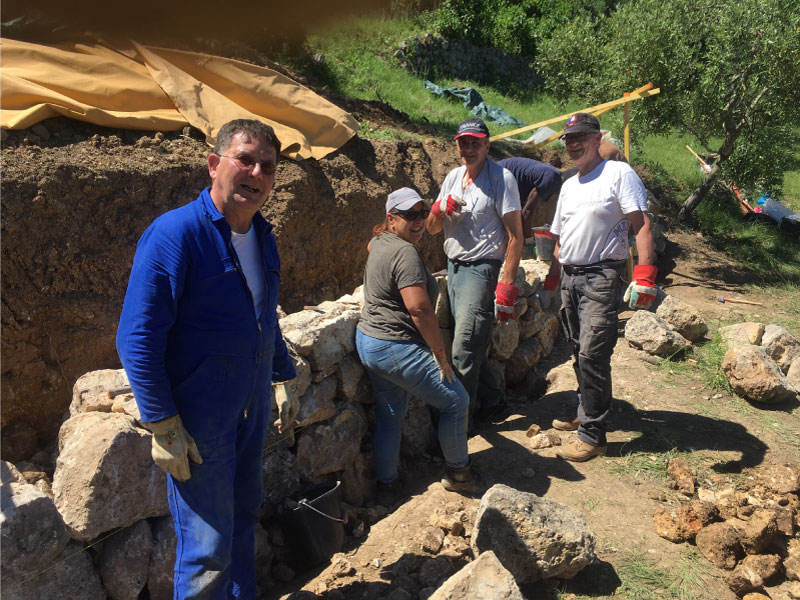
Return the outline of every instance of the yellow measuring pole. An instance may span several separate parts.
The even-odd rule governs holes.
[[[565,120],[571,116],[576,112],[588,112],[594,114],[598,111],[604,111],[616,107],[635,100],[639,100],[660,93],[660,88],[631,93],[629,96],[594,106],[579,111],[575,111],[556,117],[494,136],[490,137],[490,141],[495,141],[534,129],[540,127]]]
[[[538,148],[556,140],[562,135],[564,130],[562,129],[543,141],[538,143],[533,146],[534,149]],[[653,86],[652,82],[651,82],[635,90],[629,94],[637,94],[651,89]],[[595,116],[599,116],[616,107],[609,107],[591,112]],[[628,102],[624,106],[629,107]]]

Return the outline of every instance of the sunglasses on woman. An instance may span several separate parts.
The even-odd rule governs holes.
[[[414,221],[418,219],[426,219],[430,212],[430,208],[423,208],[419,210],[397,210],[397,209],[390,211],[390,214],[401,216],[404,220],[409,221]]]

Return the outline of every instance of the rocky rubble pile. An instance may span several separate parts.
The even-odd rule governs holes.
[[[631,346],[641,349],[650,354],[665,357],[669,357],[681,352],[703,337],[709,331],[706,323],[695,308],[673,296],[662,292],[654,304],[654,312],[642,310],[635,311],[625,325],[624,336]]]
[[[151,599],[170,598],[175,539],[167,505],[165,476],[150,459],[151,434],[141,426],[135,401],[130,393],[110,398],[107,390],[128,384],[123,370],[89,372],[75,383],[68,419],[61,426],[54,469],[43,456],[40,463],[3,464],[2,513],[2,573],[4,590],[13,598],[62,597],[136,599],[145,587]],[[282,317],[280,324],[296,365],[301,396],[297,430],[281,437],[273,427],[268,432],[263,458],[264,500],[261,523],[256,529],[257,551],[262,585],[269,585],[269,578],[291,580],[293,559],[274,516],[286,500],[313,484],[341,480],[344,500],[353,507],[365,507],[374,497],[369,423],[374,421],[374,402],[369,380],[354,351],[355,328],[360,314],[360,289],[351,295]],[[519,385],[534,376],[531,369],[552,351],[558,331],[558,318],[541,307],[539,290],[549,265],[531,260],[522,262],[516,284],[521,289],[515,310],[517,320],[495,327],[490,353],[492,367],[503,385]],[[429,408],[418,401],[410,409],[404,429],[403,452],[416,456],[437,452],[437,438]],[[444,336],[450,337],[445,276],[438,276],[442,294],[435,310]],[[386,513],[370,507],[362,520],[372,524]],[[353,535],[364,535],[363,527]]]
[[[695,475],[683,461],[673,458],[668,468],[673,487],[683,496],[676,507],[657,510],[652,517],[657,535],[675,543],[694,542],[701,554],[717,567],[724,570],[724,579],[733,592],[741,597],[753,593],[766,593],[771,600],[792,600],[800,598],[800,535],[800,464],[785,464],[768,466],[749,477],[746,484],[733,486],[717,475],[718,485],[698,488]]]

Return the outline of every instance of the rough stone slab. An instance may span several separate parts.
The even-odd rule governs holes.
[[[758,554],[764,552],[770,545],[778,534],[777,517],[775,510],[766,508],[758,508],[753,513],[746,521],[740,522],[735,522],[735,526],[738,530],[740,543],[747,554]]]
[[[5,582],[5,577],[17,575],[24,577],[52,563],[69,542],[69,537],[61,516],[50,498],[23,480],[4,481],[0,491],[0,546],[3,550],[0,554],[0,567]]]
[[[773,578],[778,574],[781,564],[779,555],[755,555],[746,557],[735,569],[725,575],[725,581],[734,593],[741,596],[748,592],[761,588],[765,582]]]
[[[542,348],[539,342],[536,338],[530,338],[520,342],[513,354],[505,363],[505,378],[507,386],[515,386],[523,382],[528,374],[541,360],[543,352]]]
[[[650,354],[667,357],[673,355],[689,346],[690,342],[676,331],[660,317],[648,311],[641,310],[635,312],[625,325],[624,338],[633,346],[641,349]]]
[[[712,503],[699,500],[695,500],[688,504],[681,505],[672,510],[662,509],[655,512],[653,516],[655,531],[660,537],[676,543],[683,543],[694,539],[697,533],[717,516],[718,512],[716,508]]]
[[[788,381],[777,365],[767,354],[766,350],[762,347],[751,345],[739,345],[733,347],[726,352],[722,362],[723,372],[734,390],[737,394],[755,402],[771,404],[795,399],[798,392]]]
[[[495,484],[484,494],[477,513],[472,539],[472,547],[475,555],[492,550],[506,569],[510,571],[517,582],[530,582],[545,578],[557,577],[563,579],[572,577],[595,558],[595,540],[583,516],[573,509],[548,499],[514,489],[502,484]]]
[[[172,516],[160,518],[151,520],[151,528],[153,544],[149,562],[147,588],[151,600],[173,600],[173,583],[177,541]]]
[[[520,260],[519,268],[523,270],[525,279],[531,288],[529,293],[523,295],[529,296],[540,288],[543,284],[545,278],[549,271],[550,267],[549,263],[533,259]]]
[[[70,541],[59,554],[54,556],[46,573],[33,578],[27,573],[27,579],[3,573],[2,590],[4,598],[16,600],[74,599],[87,600],[106,600],[107,597],[98,574],[87,551],[83,550],[81,544]]]
[[[111,412],[126,414],[138,421],[141,421],[141,416],[138,406],[132,393],[122,394],[115,397],[112,404]]]
[[[298,435],[296,461],[297,469],[304,479],[317,483],[323,475],[343,470],[355,460],[360,451],[361,441],[367,430],[366,418],[360,405],[351,403],[344,406],[339,414],[325,423],[315,425],[303,431]]]
[[[425,453],[433,453],[437,452],[438,439],[436,430],[434,426],[429,407],[420,399],[413,397],[409,403],[406,418],[403,423],[402,432],[401,453],[407,456],[418,457]]]
[[[701,554],[719,568],[732,569],[736,566],[738,559],[744,556],[744,551],[741,547],[739,533],[733,526],[726,522],[712,523],[698,532],[695,538],[696,545]]]
[[[774,360],[784,374],[788,373],[788,371],[793,361],[800,358],[800,341],[792,335],[785,328],[772,324],[767,324],[760,344],[766,349],[768,355]]]
[[[347,401],[359,401],[361,379],[366,376],[365,370],[356,353],[351,353],[342,359],[338,364],[336,370],[336,394],[338,398]]]
[[[528,310],[519,321],[520,331],[520,340],[528,339],[543,329],[545,323],[550,316],[540,311],[532,310]]]
[[[312,310],[305,310],[291,314],[280,320],[280,324],[284,338],[293,351],[309,360],[312,370],[321,371],[336,364],[348,354],[354,350],[355,330],[360,313],[352,304],[325,302],[318,306],[322,313]]]
[[[79,378],[73,386],[72,399],[69,409],[70,416],[89,411],[111,412],[114,400],[108,397],[107,389],[130,385],[124,369],[105,369],[86,373]]]
[[[660,302],[655,311],[657,315],[685,338],[692,341],[695,341],[703,337],[707,332],[708,328],[703,318],[694,307],[671,295],[667,294],[664,299]]]
[[[760,346],[765,329],[764,323],[746,322],[723,327],[718,330],[722,340],[728,349],[740,345],[753,345]]]
[[[4,460],[0,460],[0,481],[2,484],[13,483],[26,483],[26,479],[20,470],[15,465],[8,461]]]
[[[513,285],[517,287],[518,291],[518,298],[525,298],[531,295],[536,291],[536,287],[538,283],[538,279],[533,279],[529,282],[527,272],[525,268],[519,265]]]
[[[798,359],[793,360],[786,374],[787,380],[795,389],[800,390],[800,358],[796,358]]]
[[[475,560],[464,567],[445,581],[440,588],[435,591],[429,600],[525,600],[512,575],[501,563],[492,551],[486,551]]]
[[[165,473],[151,461],[151,434],[145,430],[134,426],[134,421],[130,416],[114,413],[89,412],[76,415],[65,422],[59,433],[59,452],[53,482],[55,503],[72,537],[81,541],[88,541],[113,528],[127,526],[145,517],[160,516],[168,513]]]
[[[332,375],[317,383],[312,383],[304,394],[299,398],[300,408],[297,417],[298,427],[303,427],[324,421],[333,416],[336,412],[336,407],[334,401],[336,394],[336,377]]]
[[[264,486],[264,502],[273,507],[277,506],[287,497],[300,490],[300,480],[298,471],[296,467],[296,455],[287,448],[279,447],[266,448],[262,460],[262,479]]]
[[[106,540],[103,546],[98,568],[99,573],[108,596],[113,600],[136,600],[143,589],[148,579],[149,563],[153,545],[151,530],[146,520],[141,520],[129,527],[121,530]]]
[[[439,292],[434,309],[437,321],[440,328],[448,329],[450,326],[450,309],[449,298],[447,288],[447,276],[444,274],[434,276],[438,286]]]
[[[542,353],[543,357],[549,356],[553,349],[559,332],[560,322],[558,318],[554,315],[548,315],[544,322],[541,329],[535,335],[542,348]]]
[[[778,494],[786,494],[800,491],[800,464],[792,463],[786,463],[778,465],[770,465],[766,467],[758,473],[758,479],[770,489]]]
[[[297,375],[294,381],[294,385],[296,385],[298,395],[301,395],[305,393],[310,385],[312,376],[310,363],[303,357],[293,352],[288,353],[294,364]]]
[[[491,340],[489,351],[489,356],[497,360],[504,361],[511,357],[518,344],[520,329],[517,320],[508,320],[504,322],[495,322],[492,329]]]

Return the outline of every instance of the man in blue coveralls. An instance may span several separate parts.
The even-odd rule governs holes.
[[[253,598],[256,594],[254,550],[254,527],[262,500],[261,455],[271,409],[270,385],[274,380],[280,427],[290,427],[299,406],[290,381],[297,375],[281,334],[276,310],[280,283],[280,263],[272,226],[258,213],[273,187],[281,144],[271,127],[254,120],[234,120],[221,127],[208,162],[212,184],[195,201],[158,217],[139,239],[117,335],[117,347],[145,425],[153,433],[152,458],[167,474],[168,498],[177,537],[173,598]]]

